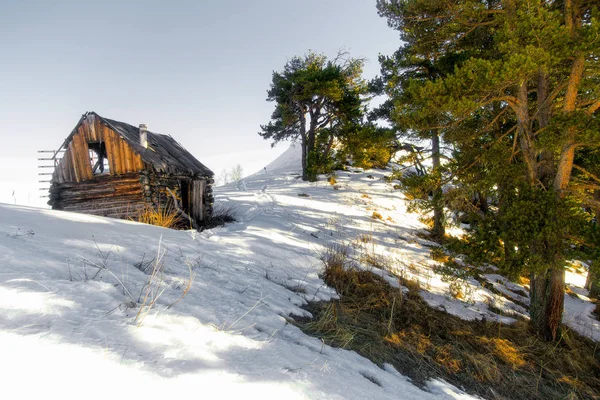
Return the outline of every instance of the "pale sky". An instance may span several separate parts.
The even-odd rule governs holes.
[[[0,0],[0,146],[0,202],[39,205],[46,201],[38,199],[37,150],[57,149],[85,111],[94,111],[103,116],[136,125],[144,122],[152,132],[170,134],[216,174],[237,164],[241,164],[246,175],[256,172],[289,147],[284,143],[273,149],[257,133],[269,120],[274,105],[265,100],[273,71],[282,69],[287,60],[310,50],[332,56],[343,47],[353,56],[367,58],[364,77],[370,79],[379,72],[378,53],[390,54],[401,45],[397,35],[377,13],[374,0],[282,0],[110,1]]]

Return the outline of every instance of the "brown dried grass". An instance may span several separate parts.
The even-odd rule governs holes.
[[[161,207],[156,207],[146,206],[140,213],[137,218],[137,221],[143,223],[168,228],[176,228],[182,225],[183,220],[175,208],[171,206]]]
[[[353,266],[348,256],[348,248],[331,248],[323,258],[325,269],[322,278],[340,294],[341,299],[328,303],[313,303],[307,307],[316,318],[297,322],[304,331],[320,338],[330,345],[354,350],[378,364],[389,363],[420,386],[431,378],[441,378],[473,394],[492,399],[554,399],[563,398],[600,399],[600,354],[595,343],[563,327],[561,340],[552,344],[531,333],[526,321],[519,321],[510,326],[488,321],[465,321],[429,306],[420,298],[418,285],[399,278],[401,284],[409,288],[408,294],[390,286],[381,277]]]

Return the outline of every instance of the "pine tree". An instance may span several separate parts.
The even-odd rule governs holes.
[[[443,189],[442,141],[444,131],[443,126],[447,118],[442,109],[430,109],[428,113],[422,113],[424,105],[419,97],[414,97],[407,85],[413,81],[421,81],[434,80],[445,76],[452,71],[458,57],[457,52],[440,53],[437,48],[420,46],[418,39],[421,35],[416,31],[401,35],[404,45],[391,56],[380,56],[381,76],[372,82],[372,90],[377,94],[387,94],[390,98],[373,112],[374,117],[386,119],[394,128],[400,140],[407,140],[412,143],[426,141],[431,143],[430,149],[418,148],[419,152],[408,156],[422,158],[424,153],[429,153],[432,166],[427,169],[421,169],[421,177],[408,176],[404,183],[408,190],[422,191],[428,194],[427,198],[419,200],[418,207],[421,211],[433,211],[433,219],[432,236],[442,239],[445,233],[445,223]],[[385,16],[386,12],[384,5],[379,5],[381,14]],[[418,149],[416,147],[405,144],[404,149]],[[432,28],[426,25],[418,27],[426,31]],[[395,18],[390,18],[390,25],[395,26]]]
[[[275,109],[268,124],[262,125],[259,134],[266,139],[272,139],[274,143],[284,140],[299,140],[302,148],[302,179],[315,181],[317,173],[322,172],[318,167],[330,157],[334,139],[343,128],[360,122],[363,112],[363,100],[360,95],[365,92],[366,86],[361,78],[363,63],[361,59],[347,58],[345,54],[341,54],[333,60],[329,60],[323,55],[310,53],[303,57],[295,57],[285,64],[283,71],[274,72],[267,99],[275,103]]]
[[[493,244],[503,243],[505,259],[510,257],[512,266],[531,274],[531,324],[536,331],[549,340],[557,340],[564,302],[564,261],[567,240],[572,219],[573,201],[590,201],[591,195],[576,188],[572,179],[576,153],[599,146],[600,140],[600,122],[598,117],[600,82],[599,32],[597,0],[467,0],[459,2],[408,0],[378,0],[378,9],[410,44],[422,52],[429,51],[439,57],[456,53],[460,58],[447,76],[430,79],[409,79],[403,90],[421,101],[412,121],[421,130],[433,127],[428,117],[442,114],[451,117],[446,124],[446,140],[467,151],[463,161],[475,165],[494,189],[499,208],[494,225],[497,229],[511,230],[508,242],[498,240]],[[482,144],[487,164],[473,150],[474,143]],[[588,188],[600,188],[599,183],[588,180]]]

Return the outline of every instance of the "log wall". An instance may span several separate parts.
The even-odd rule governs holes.
[[[150,171],[142,171],[140,180],[143,187],[143,192],[144,202],[154,208],[163,210],[172,206],[172,199],[166,189],[169,188],[175,195],[179,203],[187,214],[193,217],[198,222],[210,217],[212,214],[213,203],[212,186],[213,180],[204,178],[192,178],[188,176],[183,176],[158,173]],[[188,192],[186,196],[181,192],[187,188]],[[188,199],[187,204],[183,204],[185,199]],[[185,185],[181,184],[185,181]]]
[[[88,142],[105,142],[110,175],[120,175],[144,170],[145,166],[139,154],[135,153],[123,138],[93,115],[89,115],[81,124],[69,143],[61,160],[54,172],[52,182],[59,184],[67,182],[82,182],[94,178],[92,167],[89,155]]]
[[[116,218],[136,220],[140,212],[147,207],[156,210],[172,212],[174,210],[172,197],[167,192],[167,187],[171,190],[184,210],[199,223],[212,215],[213,198],[212,193],[212,180],[202,179],[195,179],[185,176],[177,176],[145,171],[116,176],[106,175],[98,175],[89,180],[81,182],[67,182],[60,184],[53,184],[50,189],[50,203],[54,209],[78,212]],[[188,188],[188,204],[181,204],[184,197],[182,191],[184,187]],[[181,184],[186,181],[186,185]]]
[[[120,176],[100,175],[84,182],[68,182],[60,184],[54,184],[50,189],[50,202],[54,209],[79,212],[89,214],[126,219],[135,219],[145,205],[143,194],[143,187],[140,181],[140,173],[132,173]]]

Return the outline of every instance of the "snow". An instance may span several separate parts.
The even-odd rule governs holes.
[[[239,221],[206,232],[176,231],[125,221],[80,214],[0,204],[0,371],[3,377],[3,392],[21,398],[59,392],[62,398],[125,396],[217,395],[222,398],[359,399],[473,399],[448,383],[433,379],[421,390],[388,364],[381,368],[352,351],[331,348],[289,323],[289,316],[311,316],[302,308],[308,301],[336,299],[337,294],[320,279],[321,255],[330,245],[350,245],[358,266],[378,273],[392,284],[399,285],[391,271],[419,281],[422,295],[431,304],[466,319],[485,317],[511,323],[514,319],[491,312],[488,305],[515,310],[515,303],[488,290],[472,278],[464,283],[468,298],[461,300],[451,297],[449,285],[437,271],[429,253],[434,244],[417,236],[424,228],[416,215],[407,213],[404,197],[381,178],[391,171],[339,171],[335,187],[324,180],[309,184],[298,179],[300,148],[292,146],[265,169],[239,182],[216,188],[215,197],[219,207],[233,207]],[[156,303],[136,318],[148,286],[155,289]],[[389,267],[385,271],[366,264],[361,255],[375,253]],[[153,282],[141,268],[163,267]],[[579,307],[582,313],[588,309],[569,301],[568,307]],[[381,213],[383,220],[372,219],[373,212]],[[515,289],[510,282],[503,282],[508,291]]]
[[[565,273],[565,281],[567,286],[574,295],[573,296],[565,295],[565,311],[563,315],[563,322],[582,335],[589,337],[596,341],[600,341],[600,321],[594,317],[592,313],[596,306],[588,296],[588,291],[584,288],[586,280],[587,269],[589,268],[584,262],[573,260],[568,262],[567,269]]]

